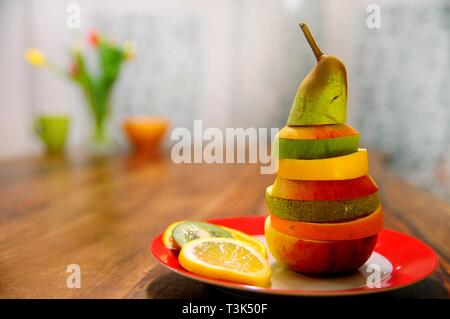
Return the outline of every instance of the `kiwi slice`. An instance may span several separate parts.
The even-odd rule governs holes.
[[[321,223],[334,222],[339,222],[362,217],[368,215],[377,209],[380,204],[380,200],[377,192],[370,195],[348,200],[293,200],[276,197],[272,195],[272,186],[269,186],[266,191],[266,203],[270,212],[274,215],[282,219],[296,221]]]
[[[272,146],[278,148],[278,155],[280,159],[320,159],[341,156],[353,153],[358,150],[359,140],[359,135],[353,135],[349,136],[345,136],[333,138],[306,140],[296,140],[276,137]],[[274,153],[275,155],[276,149]]]
[[[176,243],[181,247],[186,243],[196,239],[208,237],[214,237],[231,238],[232,236],[230,233],[219,227],[205,222],[186,221],[181,223],[174,228],[172,232],[172,236]]]

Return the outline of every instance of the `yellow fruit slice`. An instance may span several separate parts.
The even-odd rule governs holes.
[[[267,252],[265,247],[263,243],[255,238],[243,232],[230,228],[223,226],[219,226],[224,229],[232,235],[234,239],[236,239],[244,242],[248,244],[260,252],[263,256],[267,258]]]
[[[342,156],[323,159],[302,160],[294,159],[283,159],[279,160],[277,174],[283,178],[294,180],[341,180],[354,179],[368,174],[368,163],[367,150],[360,148],[357,152]]]
[[[171,250],[180,250],[181,248],[174,240],[172,236],[172,232],[173,230],[176,226],[185,221],[177,221],[179,222],[175,222],[169,225],[164,232],[162,238],[163,243],[165,247]]]
[[[232,238],[200,238],[187,243],[182,248],[179,255],[179,261],[181,266],[190,272],[208,277],[241,283],[258,286],[270,286],[271,268],[266,258],[257,250],[245,242]]]

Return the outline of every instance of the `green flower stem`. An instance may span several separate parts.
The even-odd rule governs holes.
[[[108,118],[105,117],[101,118],[95,118],[95,127],[94,134],[93,138],[96,145],[103,145],[108,143],[108,135],[106,129],[107,127],[106,122],[107,124],[107,119]]]

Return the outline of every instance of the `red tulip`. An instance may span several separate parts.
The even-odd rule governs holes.
[[[98,47],[99,45],[100,40],[100,36],[98,32],[96,30],[92,30],[94,31],[89,32],[87,36],[87,41],[94,47]]]

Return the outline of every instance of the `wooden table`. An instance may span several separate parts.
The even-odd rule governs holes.
[[[191,281],[169,272],[161,267],[150,254],[148,248],[150,241],[171,222],[182,219],[202,219],[214,217],[265,214],[264,193],[265,187],[273,182],[274,176],[259,174],[259,164],[213,165],[201,164],[175,165],[168,158],[148,159],[125,155],[118,155],[108,159],[92,159],[82,156],[73,156],[65,159],[31,158],[0,163],[0,297],[51,297],[162,298],[223,298],[225,293],[207,285]],[[364,298],[435,297],[448,298],[450,286],[449,275],[450,249],[450,205],[427,192],[407,183],[387,170],[380,155],[372,151],[370,161],[371,173],[382,190],[381,194],[386,213],[386,226],[417,237],[432,246],[439,255],[439,268],[430,278],[410,287]],[[66,267],[70,264],[78,264],[81,269],[81,289],[69,289],[66,285],[67,274]]]

